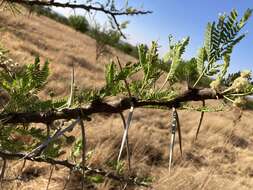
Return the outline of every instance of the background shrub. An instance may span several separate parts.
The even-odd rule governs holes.
[[[89,29],[89,24],[87,20],[84,16],[76,15],[71,15],[68,19],[69,21],[69,25],[74,28],[74,29],[83,33],[87,32]]]

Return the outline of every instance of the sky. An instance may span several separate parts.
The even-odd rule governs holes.
[[[127,17],[120,17],[119,21],[129,20],[130,23],[124,31],[127,37],[127,41],[134,45],[142,43],[149,44],[154,40],[157,41],[160,46],[160,53],[165,54],[168,47],[168,38],[169,34],[172,34],[176,40],[180,40],[184,37],[190,36],[190,42],[184,55],[185,60],[196,56],[198,50],[203,44],[205,28],[208,22],[216,21],[220,13],[229,13],[232,9],[236,9],[239,14],[239,19],[247,8],[253,9],[253,0],[137,0],[129,0],[129,5],[136,7],[143,7],[143,9],[153,11],[153,14],[139,16]],[[243,29],[244,32],[247,32],[247,36],[235,47],[231,57],[231,64],[229,72],[234,72],[247,69],[253,70],[253,14],[252,17]],[[96,18],[101,24],[108,20],[104,14],[97,14]],[[73,10],[56,9],[67,16],[74,13]],[[116,1],[120,7],[125,0],[116,0]],[[88,15],[82,11],[76,10],[76,14]]]

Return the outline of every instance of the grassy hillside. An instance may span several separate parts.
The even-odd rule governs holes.
[[[252,164],[253,152],[253,140],[252,111],[244,111],[240,119],[239,111],[226,108],[224,112],[209,113],[205,116],[198,140],[193,142],[200,114],[198,112],[182,110],[178,112],[181,119],[183,142],[183,158],[180,157],[178,142],[176,143],[175,160],[172,173],[168,173],[168,152],[170,136],[169,124],[171,120],[171,110],[156,110],[138,109],[135,113],[129,135],[132,157],[133,173],[153,180],[153,189],[164,190],[178,190],[201,189],[250,190],[253,186],[253,168]],[[35,56],[39,55],[42,59],[49,59],[52,74],[49,81],[48,87],[40,96],[47,97],[49,91],[54,90],[60,97],[68,94],[71,69],[72,63],[75,67],[76,73],[76,85],[80,87],[98,87],[103,85],[103,74],[104,66],[111,57],[103,57],[98,64],[95,60],[95,40],[68,27],[43,16],[36,16],[25,13],[15,16],[11,14],[0,12],[0,19],[1,36],[0,41],[10,52],[13,59],[22,64],[33,62]],[[96,115],[91,122],[87,123],[87,145],[91,155],[87,162],[90,166],[101,167],[110,170],[112,161],[116,160],[120,145],[123,129],[119,114],[109,117],[105,115]],[[27,162],[26,167],[23,172],[21,180],[10,180],[4,183],[3,189],[18,189],[23,190],[38,189],[45,189],[50,171],[50,165]],[[62,190],[69,173],[67,169],[57,167],[53,175],[49,189]],[[87,189],[98,189],[102,190],[117,189],[122,189],[123,185],[117,184],[113,181],[107,179],[95,186],[87,185]],[[8,164],[7,178],[11,179],[18,175],[22,164],[18,162],[12,162]],[[72,190],[81,188],[80,177],[72,173],[67,189]],[[131,57],[111,48],[112,53],[119,56],[123,63],[135,60]],[[66,157],[70,151],[70,145],[65,151],[61,158]],[[75,129],[71,135],[80,136],[79,130]],[[210,100],[209,104],[214,106],[220,105]],[[127,189],[146,189],[137,187],[127,187]],[[19,140],[29,140],[21,136]]]

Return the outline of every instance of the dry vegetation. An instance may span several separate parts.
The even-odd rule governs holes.
[[[133,173],[143,176],[149,176],[154,178],[152,189],[164,190],[215,189],[240,190],[253,188],[253,168],[252,164],[253,152],[253,140],[252,111],[243,111],[243,116],[239,118],[239,110],[227,110],[223,112],[206,114],[197,142],[193,142],[200,113],[186,110],[179,111],[183,138],[183,159],[176,144],[175,160],[173,170],[170,176],[168,170],[168,151],[170,134],[169,125],[171,118],[171,111],[167,110],[160,111],[156,110],[138,109],[135,113],[129,135],[132,157]],[[25,14],[13,16],[13,15],[0,12],[1,42],[10,52],[13,58],[20,63],[31,63],[36,55],[40,55],[42,59],[49,58],[52,74],[47,88],[41,95],[46,96],[50,89],[54,89],[58,95],[68,95],[71,65],[75,64],[76,74],[76,85],[83,87],[97,87],[103,85],[103,71],[109,57],[104,57],[98,65],[95,61],[95,41],[89,37],[45,17]],[[110,117],[103,115],[96,115],[87,125],[88,150],[93,152],[88,162],[89,165],[98,167],[109,168],[109,161],[116,160],[120,145],[123,129],[119,114]],[[21,174],[24,180],[8,181],[4,183],[3,189],[18,189],[22,190],[45,189],[50,171],[50,165],[33,163],[29,162]],[[55,190],[62,189],[68,176],[68,170],[58,166],[53,174],[49,189]],[[20,174],[21,162],[9,162],[7,174],[7,178],[12,178]],[[73,174],[66,189],[81,189],[80,176]],[[105,180],[102,184],[96,185],[97,189],[106,190],[123,188],[119,184],[117,188],[112,180]],[[134,59],[111,48],[114,55],[118,55],[124,63]],[[80,132],[76,129],[71,135],[78,136]],[[129,187],[126,189],[146,189],[138,187]],[[67,147],[64,157],[70,151]],[[87,189],[93,189],[87,184]],[[213,105],[213,102],[208,102]]]

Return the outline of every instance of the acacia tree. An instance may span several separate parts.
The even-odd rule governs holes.
[[[241,72],[240,76],[234,79],[230,86],[223,86],[222,81],[225,77],[230,64],[230,58],[233,48],[246,36],[241,31],[253,11],[248,9],[240,20],[235,9],[229,15],[221,15],[217,22],[209,23],[206,30],[204,44],[195,58],[189,61],[183,60],[182,56],[189,41],[189,37],[177,42],[170,41],[169,50],[162,60],[158,56],[158,43],[152,42],[150,49],[143,45],[138,46],[139,58],[136,63],[130,63],[124,66],[118,60],[107,65],[105,73],[105,86],[99,89],[88,89],[78,93],[74,93],[72,81],[72,89],[68,99],[52,100],[41,100],[37,95],[39,91],[45,88],[47,79],[49,75],[48,62],[41,66],[39,58],[36,58],[34,63],[17,69],[14,63],[5,52],[1,51],[0,87],[8,94],[9,100],[4,106],[0,115],[1,127],[0,134],[0,156],[3,160],[1,176],[3,179],[7,160],[19,159],[65,166],[71,170],[80,170],[83,174],[83,184],[86,177],[94,174],[110,178],[129,184],[148,186],[148,184],[137,176],[131,176],[125,177],[114,172],[110,172],[100,169],[91,168],[85,165],[86,149],[85,127],[84,122],[90,122],[93,114],[97,113],[120,114],[123,121],[124,132],[118,158],[119,165],[122,152],[126,144],[128,156],[128,166],[131,170],[128,140],[128,132],[135,109],[139,107],[162,109],[173,109],[173,119],[171,127],[171,142],[169,162],[171,167],[176,132],[178,131],[180,148],[182,154],[181,132],[177,110],[184,107],[186,102],[195,101],[202,101],[204,106],[197,109],[202,112],[196,135],[197,136],[203,117],[203,113],[208,110],[204,103],[208,99],[223,100],[229,105],[240,106],[245,103],[245,96],[253,94],[253,87],[249,80],[250,71]],[[31,5],[49,5],[74,8],[82,8],[88,11],[101,11],[115,19],[119,15],[147,14],[147,11],[140,11],[130,7],[119,10],[112,6],[114,1],[108,1],[110,5],[100,5],[96,7],[91,5],[41,1],[35,0],[11,0],[4,2]],[[66,160],[59,160],[60,151],[64,144],[62,138],[66,132],[75,128],[78,123],[81,127],[81,139],[77,139],[73,146],[73,157]],[[188,76],[182,77],[182,68],[189,68],[196,75],[189,84],[187,90],[182,93],[175,91],[173,87],[178,82],[185,80]],[[35,141],[34,145],[26,146],[8,137],[14,132],[23,135],[30,135]],[[66,127],[60,126],[52,127],[57,120],[72,120],[71,124]],[[114,102],[105,102],[105,97],[120,96],[121,100]],[[37,128],[29,125],[21,126],[30,123],[45,123],[45,129]],[[128,80],[138,73],[143,75],[137,80]],[[125,110],[130,110],[127,120],[121,113]],[[78,163],[74,158],[81,156],[82,160]],[[208,87],[204,86],[205,80],[209,79]],[[163,83],[159,83],[160,79],[165,79]]]

